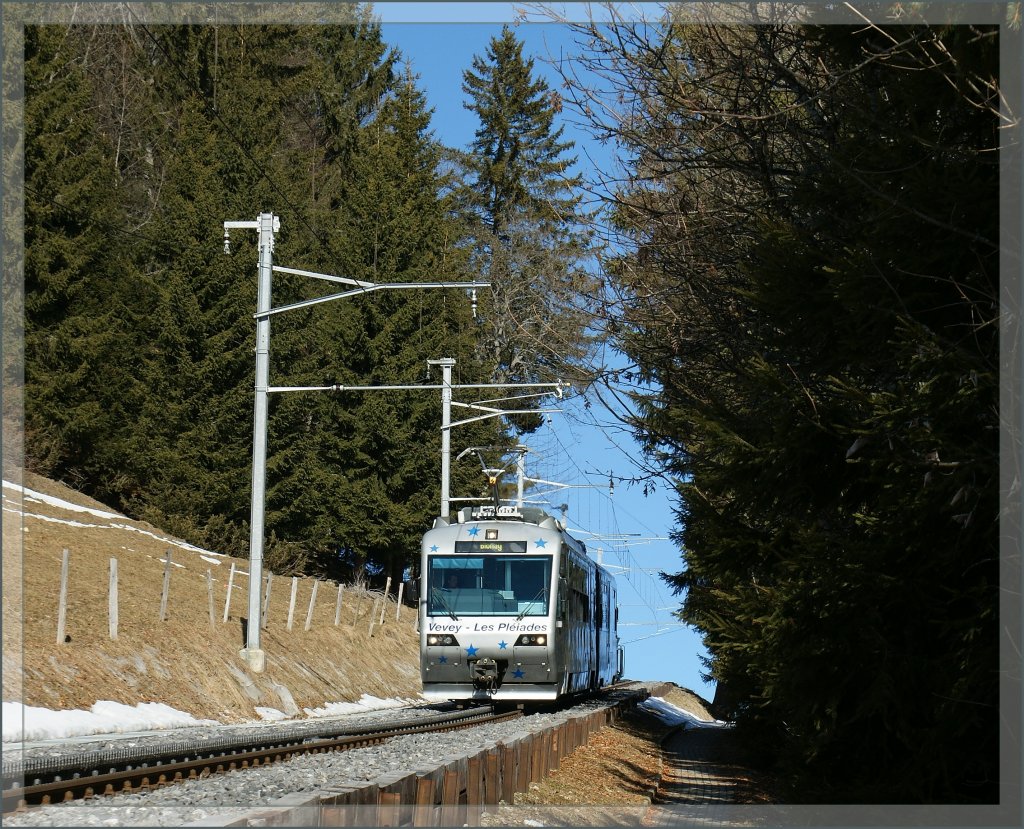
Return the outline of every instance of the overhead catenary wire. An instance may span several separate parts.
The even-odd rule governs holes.
[[[618,507],[604,489],[603,483],[595,483],[595,476],[581,468],[575,457],[554,428],[540,430],[533,437],[534,453],[546,461],[552,469],[544,472],[545,477],[570,481],[586,481],[586,484],[568,484],[586,491],[588,514],[595,498],[603,514],[596,523],[590,514],[585,516],[588,527],[611,522],[611,532],[594,532],[581,526],[574,517],[566,516],[567,525],[581,533],[607,539],[607,550],[618,558],[624,579],[649,613],[651,621],[643,624],[656,628],[662,626],[659,617],[662,610],[659,606],[671,600],[664,593],[660,580],[655,580],[653,568],[642,568],[630,551],[619,526]],[[648,531],[651,537],[666,538],[656,534],[639,519],[631,515],[631,519]],[[565,426],[579,444],[571,423]],[[533,493],[539,496],[554,494],[548,490]]]

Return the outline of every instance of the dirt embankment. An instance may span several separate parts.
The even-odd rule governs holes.
[[[319,582],[313,603],[314,579],[298,579],[292,605],[292,578],[273,577],[262,645],[266,653],[266,671],[255,675],[237,654],[244,645],[243,617],[247,616],[248,562],[192,548],[149,525],[129,519],[56,482],[26,472],[23,483],[27,492],[5,485],[3,492],[3,699],[53,709],[88,708],[99,699],[125,703],[160,702],[198,717],[233,722],[257,718],[256,707],[273,708],[290,715],[331,702],[356,701],[363,695],[416,698],[420,689],[414,612],[404,606],[398,619],[394,593],[385,601],[381,594],[345,584],[337,623],[338,584]],[[57,642],[63,549],[70,551],[64,641]],[[117,561],[117,639],[110,636],[111,558]],[[167,552],[171,559],[166,619],[160,620]],[[223,620],[229,580],[232,584],[228,618]]]

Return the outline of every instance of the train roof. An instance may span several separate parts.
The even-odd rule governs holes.
[[[570,536],[563,522],[538,507],[501,505],[497,507],[489,506],[463,507],[455,515],[457,525],[481,521],[499,521],[518,522],[560,531],[568,538],[580,546],[584,554],[588,553],[586,544]],[[598,570],[601,570],[614,584],[615,576],[600,563],[588,558]],[[440,516],[434,519],[433,529],[451,526],[452,522]]]
[[[565,531],[564,524],[539,507],[502,505],[497,507],[486,504],[486,506],[462,507],[456,514],[456,523],[461,524],[480,521],[504,521],[525,523]],[[448,526],[453,522],[443,517],[436,517],[434,523],[434,528]]]

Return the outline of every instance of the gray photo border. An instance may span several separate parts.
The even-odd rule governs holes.
[[[1000,617],[1002,621],[1000,687],[1002,729],[1000,752],[1004,797],[999,806],[765,806],[671,807],[659,825],[865,826],[1020,826],[1022,818],[1021,783],[1021,527],[1024,522],[1024,504],[1021,497],[1021,436],[1024,432],[1020,395],[1024,333],[1019,321],[1024,291],[1021,269],[1022,187],[1020,116],[1022,111],[1021,2],[970,2],[952,3],[684,3],[704,20],[736,22],[798,17],[811,8],[820,22],[839,25],[891,20],[896,13],[906,22],[1000,24],[1002,89],[1005,114],[1001,146],[1001,434],[1000,455],[1001,521]],[[316,20],[342,23],[347,15],[345,3],[56,3],[40,2],[0,3],[3,50],[2,238],[3,242],[3,474],[6,479],[21,484],[23,469],[23,161],[23,26],[40,23],[112,22],[181,23],[230,22],[239,16],[283,23]],[[3,537],[3,671],[21,673],[23,662],[21,585],[22,563],[21,532]],[[585,20],[592,7],[588,3],[549,4],[561,19]],[[622,4],[621,14],[655,15],[658,3]],[[608,825],[608,809],[593,807],[593,825]],[[439,4],[409,4],[409,22],[427,22],[411,8]],[[551,807],[552,825],[559,825],[558,809]],[[529,10],[541,14],[539,5]]]

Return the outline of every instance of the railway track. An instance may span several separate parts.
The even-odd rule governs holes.
[[[257,768],[305,754],[343,751],[381,743],[399,735],[449,731],[512,719],[522,715],[521,711],[492,712],[489,707],[436,715],[382,729],[378,726],[340,729],[318,733],[278,731],[255,741],[192,742],[154,748],[143,748],[94,753],[73,758],[44,759],[3,765],[5,787],[2,794],[2,812],[6,814],[34,805],[151,789],[239,769]]]

